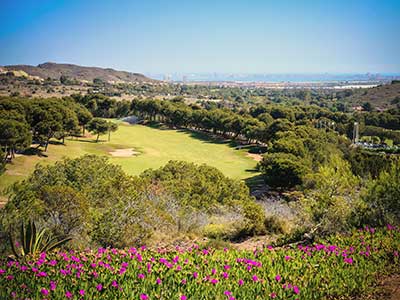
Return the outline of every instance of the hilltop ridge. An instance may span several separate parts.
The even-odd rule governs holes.
[[[110,68],[90,67],[71,64],[49,62],[45,62],[36,66],[28,65],[8,65],[1,68],[7,71],[15,71],[24,72],[30,76],[45,79],[49,78],[54,79],[60,79],[61,76],[65,76],[69,78],[84,82],[91,82],[95,79],[100,79],[105,82],[114,83],[126,83],[149,82],[155,82],[156,80],[148,78],[142,74],[116,70]]]

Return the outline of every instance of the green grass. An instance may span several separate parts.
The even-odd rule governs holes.
[[[101,136],[101,142],[95,143],[93,138],[67,139],[65,145],[59,144],[50,144],[48,152],[44,153],[48,157],[40,157],[36,155],[24,155],[16,157],[12,164],[8,164],[6,173],[0,176],[0,191],[14,182],[22,179],[31,173],[37,163],[49,164],[66,157],[72,158],[87,154],[107,155],[111,162],[121,165],[128,174],[137,175],[149,168],[158,168],[164,165],[170,160],[182,160],[200,164],[204,163],[217,168],[223,172],[226,176],[237,179],[245,179],[257,175],[255,171],[256,161],[246,156],[247,150],[235,150],[232,144],[219,140],[212,139],[205,134],[181,130],[160,129],[139,125],[130,125],[121,122],[118,131],[112,134],[110,143],[106,141],[107,136]],[[126,148],[133,148],[141,154],[130,157],[112,157],[108,152],[117,149],[123,149]]]

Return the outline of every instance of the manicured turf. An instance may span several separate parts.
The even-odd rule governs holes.
[[[164,165],[170,160],[180,160],[192,162],[199,164],[204,163],[217,168],[230,178],[243,179],[258,175],[254,171],[257,162],[246,156],[246,150],[237,150],[228,143],[211,139],[205,134],[179,130],[161,129],[138,125],[129,125],[122,122],[117,132],[112,133],[110,142],[106,141],[107,136],[101,136],[101,142],[94,144],[94,138],[67,139],[65,145],[57,144],[50,145],[47,153],[44,154],[49,157],[39,157],[35,155],[23,155],[15,158],[12,164],[7,165],[7,172],[0,177],[0,191],[17,180],[22,179],[32,171],[37,163],[51,163],[64,157],[76,157],[87,154],[107,155],[111,162],[119,164],[129,174],[136,175],[149,168],[158,168]],[[141,153],[137,156],[125,157],[112,157],[108,152],[117,149],[123,149],[132,148]]]

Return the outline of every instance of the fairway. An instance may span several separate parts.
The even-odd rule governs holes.
[[[182,160],[200,164],[204,163],[217,168],[227,176],[236,179],[245,179],[256,175],[255,170],[257,162],[246,155],[246,150],[235,150],[229,143],[210,139],[206,134],[182,130],[161,129],[140,125],[131,125],[120,122],[118,132],[112,133],[110,142],[106,141],[107,136],[101,136],[99,143],[95,143],[93,138],[66,139],[65,145],[59,144],[51,144],[47,153],[43,153],[48,157],[40,157],[36,155],[21,155],[15,158],[12,164],[7,164],[7,171],[0,178],[0,191],[14,182],[22,179],[32,172],[37,162],[48,164],[67,156],[73,158],[86,154],[93,154],[109,156],[111,162],[121,165],[124,171],[132,175],[137,175],[149,168],[158,168],[164,165],[170,160]],[[137,155],[126,157],[114,157],[109,153],[119,149],[132,149]]]

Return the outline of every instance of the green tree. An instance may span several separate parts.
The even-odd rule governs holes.
[[[3,153],[4,153],[2,161],[12,160],[15,156],[16,150],[23,150],[30,146],[32,141],[32,137],[27,124],[18,121],[5,119],[5,120],[0,119],[0,145]]]
[[[116,132],[118,129],[118,124],[113,122],[108,122],[108,141],[110,141],[110,138],[111,132]]]
[[[97,136],[96,141],[97,143],[99,140],[99,136],[105,134],[109,131],[109,126],[110,128],[108,121],[98,118],[93,118],[87,125],[87,129],[94,134],[98,135]]]
[[[298,185],[302,184],[305,175],[310,172],[310,168],[304,160],[299,160],[295,155],[288,153],[280,153],[268,153],[264,155],[262,160],[259,164],[259,169],[263,172],[265,181],[270,187],[277,188],[292,188]]]
[[[387,171],[383,171],[376,180],[371,181],[363,197],[368,206],[366,213],[367,222],[373,225],[384,225],[388,223],[397,224],[400,222],[400,163],[398,162],[392,164],[391,168]]]

